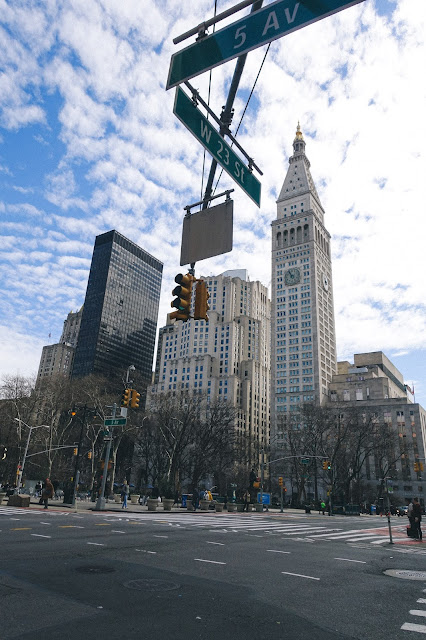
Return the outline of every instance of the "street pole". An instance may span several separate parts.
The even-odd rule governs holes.
[[[19,493],[21,486],[24,468],[28,449],[31,435],[33,427],[29,427],[29,431],[25,449],[22,463],[21,468],[19,472],[18,479],[17,488],[16,492]]]
[[[280,512],[283,513],[283,487],[281,484],[280,491],[281,492],[280,499]]]
[[[388,483],[387,484],[388,479],[389,478],[385,477],[385,482],[387,498],[387,518],[388,522],[389,536],[390,544],[393,544],[392,534],[390,516],[390,500],[389,496]]]
[[[111,447],[112,439],[113,429],[111,428],[106,451],[105,456],[103,473],[101,489],[100,494],[96,503],[94,510],[105,510],[106,501],[104,496],[106,484],[108,469],[108,465]],[[112,409],[112,418],[116,418],[116,412],[117,406],[114,402]]]
[[[260,503],[262,506],[262,512],[263,510],[263,496],[264,476],[264,446],[262,446],[261,455],[261,473],[260,494]]]
[[[76,493],[80,474],[78,469],[79,465],[79,461],[81,453],[81,448],[82,444],[84,427],[86,419],[87,406],[85,403],[83,410],[83,416],[81,419],[81,426],[79,440],[77,450],[77,454],[75,462],[74,473],[74,481],[72,499],[71,504],[75,507],[76,497]]]

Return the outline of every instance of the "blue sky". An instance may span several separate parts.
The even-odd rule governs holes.
[[[0,345],[0,375],[37,371],[42,346],[59,339],[66,314],[83,303],[95,235],[115,228],[165,263],[159,321],[162,326],[170,306],[173,277],[178,272],[183,206],[200,199],[203,149],[172,114],[174,91],[164,91],[171,54],[192,41],[174,47],[172,39],[213,15],[213,2],[82,0],[30,2],[0,0]],[[417,401],[426,406],[426,285],[424,275],[424,201],[421,189],[426,173],[424,116],[426,85],[424,70],[426,3],[422,0],[369,0],[272,43],[238,139],[262,170],[262,205],[259,210],[237,187],[234,193],[234,251],[198,264],[197,275],[210,275],[232,268],[248,268],[251,279],[270,285],[270,224],[276,216],[276,200],[286,173],[296,126],[300,120],[312,173],[326,214],[326,225],[332,236],[334,294],[337,329],[338,358],[352,360],[353,354],[382,349],[415,388]],[[249,54],[237,98],[232,129],[236,128],[265,53],[264,47]],[[212,72],[211,107],[219,115],[235,64],[233,60]],[[191,81],[207,100],[209,73]],[[218,186],[222,190],[235,186],[224,173]],[[234,4],[218,0],[219,13]]]

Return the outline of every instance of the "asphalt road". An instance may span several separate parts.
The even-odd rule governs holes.
[[[184,640],[245,640],[249,639],[328,640],[358,639],[381,640],[416,638],[426,633],[426,544],[409,541],[405,535],[406,521],[393,519],[394,546],[389,545],[386,520],[378,518],[351,518],[298,514],[134,513],[70,512],[0,508],[0,640],[15,638],[38,640],[74,640],[81,637],[114,639],[133,638]],[[410,571],[410,579],[386,575],[385,570]]]

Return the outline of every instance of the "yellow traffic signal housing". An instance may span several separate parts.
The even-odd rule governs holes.
[[[323,461],[323,470],[329,470],[331,469],[331,465],[329,461]]]
[[[190,315],[192,291],[193,284],[195,277],[188,273],[186,274],[177,274],[174,281],[179,285],[173,289],[172,294],[177,297],[172,301],[171,306],[178,309],[170,314],[171,319],[181,320],[185,322],[189,319]]]
[[[121,404],[122,407],[128,407],[130,401],[132,389],[125,389],[125,390],[122,395]]]
[[[132,390],[131,402],[130,406],[132,407],[130,408],[139,408],[140,395],[136,390]]]
[[[206,283],[202,280],[198,280],[196,286],[195,298],[194,309],[194,319],[198,320],[200,319],[204,320],[208,322],[207,312],[210,308],[208,301],[210,295]]]
[[[414,471],[417,472],[420,470],[419,464],[418,462],[414,462]]]
[[[73,450],[73,455],[76,456],[77,456],[78,452],[78,448],[76,446]]]
[[[279,477],[278,482],[280,487],[284,486],[283,485],[283,477]]]
[[[92,451],[89,451],[87,456],[89,460],[90,459],[92,458]]]

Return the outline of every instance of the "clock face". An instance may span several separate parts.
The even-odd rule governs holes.
[[[290,285],[294,285],[300,282],[300,272],[298,268],[289,268],[285,273],[285,284]]]
[[[325,291],[328,291],[329,287],[329,282],[327,277],[324,273],[323,278],[323,287]]]

